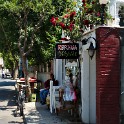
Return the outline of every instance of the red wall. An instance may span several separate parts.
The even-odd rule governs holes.
[[[96,33],[97,45],[96,60],[96,71],[97,69],[96,76],[97,74],[96,81],[96,102],[97,100],[96,107],[96,120],[97,124],[119,124],[120,118],[119,116],[120,112],[119,104],[120,104],[120,63],[120,44],[119,33],[119,29],[110,28],[106,27],[101,27],[96,30]]]

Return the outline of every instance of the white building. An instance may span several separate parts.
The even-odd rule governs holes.
[[[96,124],[96,53],[94,56],[92,60],[90,59],[88,53],[87,48],[89,48],[89,44],[82,46],[80,43],[80,56],[79,60],[81,65],[81,101],[82,101],[80,106],[79,104],[79,109],[81,113],[81,117],[84,123],[91,124],[89,123]],[[124,0],[111,0],[109,4],[109,11],[112,16],[112,20],[109,20],[107,26],[112,27],[119,27],[123,25],[124,26],[121,22],[122,21],[119,16],[120,9],[123,5],[124,7]],[[55,74],[57,79],[59,80],[60,84],[60,86],[65,79],[65,71],[66,61],[64,60],[55,60],[55,65],[54,63],[55,69]],[[96,36],[95,29],[84,34],[83,39],[85,38],[92,37],[96,38]],[[124,11],[121,12],[123,12],[122,14],[123,16]]]

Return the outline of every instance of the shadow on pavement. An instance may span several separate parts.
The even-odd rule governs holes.
[[[25,124],[23,122],[13,121],[7,123],[11,124]]]
[[[55,112],[51,113],[50,112],[50,111],[47,106],[48,105],[40,105],[40,108],[39,106],[36,108],[37,110],[40,114],[40,119],[45,123],[43,124],[48,124],[44,122],[50,122],[50,120],[52,120],[51,124],[55,124],[54,123],[58,124],[59,122],[65,124],[83,124],[79,118],[80,117],[74,117],[74,115],[70,115],[72,114],[67,111],[63,111],[59,113],[59,114],[58,116]]]

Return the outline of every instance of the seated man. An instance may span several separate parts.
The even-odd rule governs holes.
[[[52,80],[53,81],[53,85],[56,86],[58,85],[58,83],[55,79],[53,74],[50,74],[50,79],[49,78],[46,82],[45,80],[44,86],[45,88],[40,90],[40,95],[41,103],[43,106],[46,102],[46,98],[49,92],[50,84],[50,80]]]

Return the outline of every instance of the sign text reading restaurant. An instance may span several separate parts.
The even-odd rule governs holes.
[[[77,59],[79,56],[79,44],[77,43],[59,43],[57,44],[56,45],[56,59]]]

